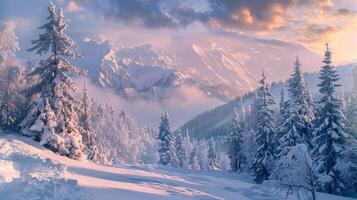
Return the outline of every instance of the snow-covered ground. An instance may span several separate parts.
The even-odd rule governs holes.
[[[0,200],[11,200],[34,199],[38,200],[97,199],[103,200],[138,199],[206,199],[271,200],[280,199],[279,197],[264,190],[259,186],[253,183],[249,176],[242,175],[234,173],[219,171],[213,172],[190,171],[168,167],[154,166],[105,166],[92,163],[75,161],[55,154],[39,145],[28,138],[23,137],[4,132],[0,132]],[[318,198],[322,200],[329,199],[334,199],[349,200],[347,198],[323,194],[319,194]]]

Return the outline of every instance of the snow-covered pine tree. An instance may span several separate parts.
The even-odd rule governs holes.
[[[345,132],[345,123],[344,125],[345,118],[342,112],[342,108],[341,101],[335,97],[335,93],[336,87],[340,86],[337,82],[339,79],[337,72],[331,63],[331,52],[327,43],[323,63],[325,64],[320,71],[319,79],[321,80],[318,86],[320,87],[319,91],[321,95],[321,99],[318,102],[318,110],[316,116],[314,136],[313,140],[314,146],[313,152],[315,165],[314,170],[317,176],[318,185],[320,190],[330,193],[338,194],[342,194],[345,187],[343,182],[342,171],[344,170],[340,169],[345,165],[342,161],[344,149],[348,146],[346,142],[348,136]]]
[[[293,73],[290,78],[288,82],[288,86],[289,98],[285,103],[281,103],[280,108],[282,115],[278,126],[276,132],[278,138],[277,147],[277,156],[280,157],[288,152],[289,148],[301,143],[307,144],[305,146],[311,147],[312,120],[314,116],[313,108],[309,104],[308,102],[311,101],[308,88],[307,88],[300,69],[301,65],[298,58],[297,58],[294,64]]]
[[[188,165],[189,159],[189,157],[191,153],[193,148],[190,137],[188,133],[188,132],[187,130],[183,138],[183,144],[186,156],[187,156],[187,159],[186,164],[187,164],[186,168],[189,168],[189,163]]]
[[[44,101],[43,107],[41,107],[39,111],[41,112],[39,116],[34,124],[31,128],[31,130],[35,131],[42,132],[41,141],[40,139],[40,144],[54,151],[67,152],[68,152],[65,146],[65,142],[63,138],[59,136],[55,133],[55,129],[57,125],[57,121],[56,116],[51,107],[47,98],[45,98]]]
[[[33,130],[32,127],[40,116],[40,111],[47,99],[51,108],[56,115],[57,125],[55,129],[54,128],[56,137],[61,137],[65,142],[65,149],[57,149],[58,145],[48,144],[56,151],[73,159],[83,159],[83,151],[84,147],[82,141],[81,129],[78,123],[78,117],[76,111],[79,106],[79,102],[73,94],[76,88],[74,83],[68,74],[84,74],[84,71],[72,65],[65,57],[74,57],[78,55],[72,49],[74,46],[74,42],[65,32],[67,28],[62,8],[58,11],[51,1],[48,8],[50,15],[46,24],[39,28],[45,31],[39,35],[39,40],[32,40],[33,46],[29,51],[35,51],[40,55],[50,53],[50,57],[40,62],[40,66],[28,75],[38,75],[39,78],[38,83],[31,87],[27,91],[28,95],[40,93],[40,98],[28,114],[21,124],[21,132],[26,135],[42,140],[43,131]]]
[[[220,169],[219,163],[217,158],[217,154],[216,150],[215,143],[212,137],[211,137],[208,144],[209,148],[208,149],[208,169],[209,171],[214,170]]]
[[[298,126],[296,120],[295,127],[298,133],[304,140],[304,142],[308,147],[312,145],[310,143],[312,136],[312,121],[314,118],[313,100],[309,89],[304,79],[303,75],[301,71],[301,65],[298,57],[297,56],[293,69],[293,73],[288,81],[288,92],[289,96],[288,105],[288,110],[295,112],[295,109],[303,122]],[[292,108],[293,105],[296,108]]]
[[[6,61],[8,61],[10,57],[14,57],[16,53],[20,48],[17,40],[17,36],[15,35],[15,31],[16,23],[13,21],[7,21],[5,22],[0,22],[0,65],[2,64],[6,64]]]
[[[266,77],[263,71],[262,78],[259,82],[260,86],[257,91],[257,96],[255,104],[257,113],[257,122],[258,126],[255,132],[255,142],[257,143],[258,147],[253,158],[252,168],[254,172],[255,180],[256,182],[261,183],[269,178],[271,171],[273,167],[274,155],[274,147],[273,142],[274,126],[273,111],[270,107],[274,102],[273,96],[270,93],[268,84],[266,82]]]
[[[276,155],[280,153],[279,152],[277,149],[280,144],[280,139],[284,134],[284,125],[283,127],[284,121],[285,121],[284,116],[286,113],[287,105],[287,101],[285,100],[285,96],[284,89],[281,89],[280,93],[279,110],[279,114],[277,118],[277,124],[274,133],[273,140],[274,146],[276,150]]]
[[[197,156],[197,144],[195,141],[193,144],[193,148],[190,154],[189,159],[189,169],[194,170],[199,170],[199,166]]]
[[[355,67],[355,69],[353,71],[353,87],[351,96],[350,101],[347,107],[347,111],[348,127],[348,131],[353,137],[357,139],[357,67]]]
[[[286,111],[286,103],[284,91],[282,88],[280,94],[279,110],[279,119],[282,119],[282,117]]]
[[[183,168],[186,167],[187,167],[187,152],[183,143],[183,138],[181,130],[179,128],[177,135],[175,139],[175,142],[176,154],[178,162],[178,166]]]
[[[88,159],[95,161],[93,162],[101,163],[105,163],[104,156],[100,153],[96,143],[96,135],[94,131],[93,130],[92,118],[91,107],[91,103],[89,99],[88,94],[87,86],[88,85],[84,84],[83,91],[83,96],[82,100],[80,116],[79,118],[80,124],[83,129],[82,139],[85,150],[84,152]]]
[[[283,115],[281,121],[278,128],[277,128],[280,136],[277,148],[277,157],[279,157],[287,153],[291,147],[295,146],[297,144],[304,143],[304,138],[300,135],[300,131],[305,128],[305,124],[304,121],[298,111],[299,107],[293,100],[289,99],[287,102],[285,113]]]
[[[23,70],[22,66],[17,65],[7,66],[0,71],[0,99],[1,103],[0,112],[0,125],[3,129],[14,130],[18,131],[18,125],[23,118],[26,112],[26,101],[24,97],[21,92],[24,86],[24,81]]]
[[[205,139],[200,139],[202,140],[197,141],[197,147],[196,156],[198,163],[200,171],[201,170],[207,170],[209,166],[208,157],[208,147],[207,143]]]
[[[239,119],[239,117],[236,109],[235,109],[232,116],[231,127],[230,133],[228,137],[228,143],[229,147],[228,152],[228,157],[230,160],[230,165],[232,170],[235,171],[241,170],[242,165],[242,161],[244,156],[242,152],[243,138],[243,132],[245,128],[245,124],[244,124],[243,120]]]
[[[1,102],[0,111],[0,126],[4,129],[9,129],[17,131],[18,125],[21,121],[25,114],[26,110],[26,103],[25,99],[21,93],[25,84],[25,81],[23,75],[24,71],[23,67],[17,60],[15,54],[19,50],[19,46],[15,32],[16,23],[12,21],[0,22],[0,104]]]
[[[316,185],[315,178],[313,174],[312,165],[312,161],[308,149],[305,144],[297,144],[296,146],[290,147],[286,154],[280,157],[277,161],[273,171],[272,172],[270,179],[266,184],[269,187],[273,186],[274,191],[281,190],[281,196],[288,200],[288,195],[303,197],[302,199],[316,199]]]
[[[159,148],[159,152],[160,158],[159,163],[163,165],[167,165],[176,166],[177,162],[176,156],[175,153],[175,139],[172,133],[169,124],[169,120],[168,115],[169,114],[165,113],[161,115],[161,123],[160,123],[158,140]]]
[[[142,140],[143,142],[143,149],[141,157],[141,159],[143,162],[144,163],[151,164],[155,164],[158,162],[159,156],[158,152],[157,151],[157,131],[151,126],[144,129],[145,130],[143,136]]]

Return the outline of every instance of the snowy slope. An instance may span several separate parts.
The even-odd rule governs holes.
[[[0,132],[0,199],[14,200],[41,199],[61,200],[68,199],[101,199],[106,200],[151,199],[155,200],[162,199],[228,199],[251,200],[277,200],[281,198],[263,190],[260,186],[253,184],[249,177],[234,173],[217,171],[217,172],[198,172],[189,171],[167,167],[153,166],[107,166],[99,165],[88,162],[80,162],[56,155],[50,151],[45,149],[29,139],[8,133]],[[319,194],[322,199],[336,199],[347,200],[350,198],[345,198],[323,194]]]

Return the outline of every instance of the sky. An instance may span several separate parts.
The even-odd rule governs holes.
[[[185,44],[196,40],[240,46],[246,40],[265,41],[275,43],[279,41],[301,45],[320,55],[324,53],[325,43],[329,42],[333,52],[333,61],[338,64],[357,61],[357,0],[53,0],[58,6],[63,8],[69,24],[68,33],[77,40],[87,38],[99,40],[107,40],[119,47],[132,47],[150,43],[154,49],[169,52],[174,48],[184,51]],[[208,98],[193,88],[181,88],[178,92],[163,105],[159,103],[138,101],[134,102],[127,102],[117,98],[107,98],[103,99],[113,99],[119,108],[126,108],[138,122],[145,124],[158,120],[160,115],[164,111],[170,111],[175,126],[181,124],[194,115],[222,103]],[[37,39],[39,31],[37,28],[46,23],[48,0],[0,0],[0,21],[12,20],[17,24],[16,31],[19,41],[21,50],[18,54],[24,61],[33,59],[33,54],[26,51],[31,46],[31,39]],[[95,94],[97,88],[93,87],[94,95],[108,97],[111,91],[101,95]],[[149,115],[143,115],[141,110],[150,108]],[[296,50],[291,49],[291,54],[295,54]],[[284,55],[275,55],[279,58]]]
[[[132,46],[150,43],[156,48],[165,50],[178,40],[198,36],[203,38],[213,36],[228,40],[233,43],[237,41],[230,35],[245,36],[261,39],[276,40],[302,45],[321,55],[326,42],[329,42],[334,52],[334,60],[341,63],[357,60],[357,0],[129,0],[54,0],[58,5],[62,6],[71,26],[70,32],[83,37],[89,37],[112,41],[119,46]],[[46,7],[49,0],[0,0],[0,20],[13,20],[18,23],[17,30],[21,44],[26,48],[30,46],[30,39],[35,37],[37,33],[36,28],[45,22],[47,14]]]

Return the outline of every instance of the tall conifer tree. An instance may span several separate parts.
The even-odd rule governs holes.
[[[318,111],[316,116],[314,136],[313,141],[315,146],[313,150],[315,168],[314,169],[315,173],[317,174],[320,190],[336,194],[342,194],[345,187],[342,179],[343,173],[342,175],[344,163],[342,163],[344,150],[347,146],[347,135],[345,132],[345,123],[344,125],[345,118],[342,109],[341,100],[336,97],[336,87],[341,86],[337,83],[339,77],[335,68],[331,63],[331,52],[327,43],[323,63],[325,64],[320,71],[320,76],[319,91],[321,95],[321,98],[318,102]]]

